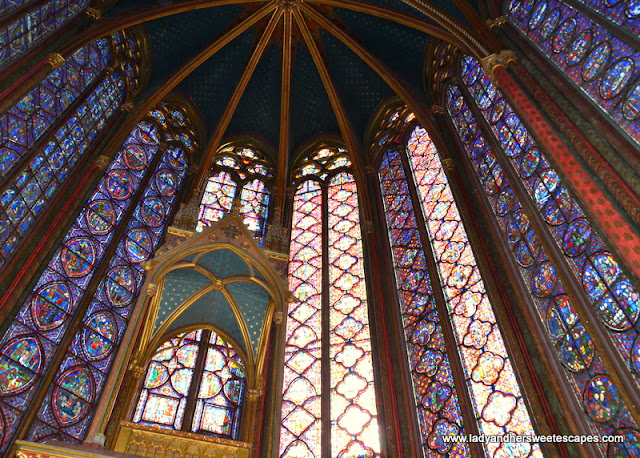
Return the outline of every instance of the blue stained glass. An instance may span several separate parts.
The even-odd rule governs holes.
[[[31,47],[41,42],[62,26],[70,22],[89,6],[90,0],[49,0],[34,10],[24,15],[0,30],[0,68],[5,67],[22,55]]]
[[[108,168],[103,178],[71,228],[37,283],[34,291],[0,343],[0,348],[5,347],[9,339],[17,333],[24,336],[31,335],[39,345],[57,346],[61,339],[97,266],[113,235],[114,226],[109,230],[95,230],[96,226],[91,224],[96,214],[96,202],[104,204],[106,200],[115,216],[115,221],[119,221],[126,209],[132,204],[131,197],[123,198],[119,191],[122,187],[122,183],[113,181],[114,173],[126,172],[126,178],[131,185],[132,192],[138,187],[147,170],[128,170],[124,160],[124,153],[129,145],[135,144],[144,148],[146,152],[145,159],[147,163],[159,148],[159,134],[156,127],[143,120],[133,131],[125,142],[121,150]],[[69,416],[71,411],[76,411],[81,405],[73,402],[72,394],[62,389],[53,393],[51,397],[59,408],[58,415],[59,425],[68,426],[76,417]],[[0,403],[13,405],[16,399],[8,395],[0,397]],[[22,394],[21,403],[28,402],[35,393],[31,390]],[[102,380],[104,376],[99,377],[92,372],[93,380]],[[44,363],[39,369],[41,373],[47,367]],[[141,142],[141,137],[147,141]]]
[[[640,36],[640,21],[637,20],[640,16],[640,1],[636,0],[577,0],[600,14],[615,23],[626,28],[633,33]]]
[[[600,237],[590,226],[581,208],[571,195],[556,172],[548,167],[540,167],[531,177],[523,179],[523,183],[547,223],[551,234],[561,248],[568,252],[567,261],[576,278],[581,282],[587,295],[604,324],[611,329],[609,334],[640,385],[640,374],[635,372],[628,342],[633,341],[640,335],[640,327],[637,311],[640,306],[640,297],[611,255],[607,253]],[[498,138],[505,128],[511,130],[518,126],[525,128],[507,103],[507,112],[504,118],[491,124],[491,128]],[[509,156],[509,161],[517,173],[520,173],[521,161],[518,154]],[[522,151],[538,146],[529,135]],[[588,231],[590,236],[588,240],[581,240],[576,230],[580,230],[585,235]],[[482,110],[483,115],[487,120],[491,119],[491,108]],[[494,84],[487,80],[478,77],[476,84]],[[473,58],[464,57],[468,69]]]
[[[638,117],[640,106],[640,51],[613,35],[606,29],[559,0],[547,0],[550,12],[542,22],[534,27],[530,27],[531,23],[521,18],[519,14],[520,7],[516,7],[517,1],[511,0],[508,16],[515,26],[530,40],[574,83],[583,91],[617,124],[636,142],[640,144],[640,128]],[[640,22],[637,16],[628,13],[638,8],[638,2],[625,1],[609,6],[598,0],[579,0],[616,22],[628,28],[636,35],[640,34]]]
[[[4,245],[0,255],[0,267],[6,262],[46,205],[59,189],[89,145],[123,101],[126,83],[118,72],[105,77],[94,90],[52,137],[41,153],[33,156],[25,168],[1,194],[0,218],[5,216],[10,223],[9,231],[16,231],[10,243]],[[103,54],[99,51],[100,43],[108,41],[103,39],[77,51],[61,68],[55,71],[4,116],[4,120],[11,128],[20,128],[23,119],[32,124],[44,123],[40,129],[34,129],[32,136],[19,134],[5,139],[4,143],[12,148],[4,155],[7,161],[3,166],[5,180],[10,180],[20,157],[33,154],[32,148],[35,143],[57,118],[70,115],[65,111],[71,102],[85,90],[99,72],[103,70],[110,58],[110,53]],[[92,70],[76,89],[73,83],[77,73],[88,69]],[[60,93],[69,88],[74,88],[69,98],[59,97]],[[98,53],[94,58],[82,57],[93,53]],[[4,121],[0,117],[0,127]],[[17,137],[28,139],[23,141]]]
[[[128,206],[132,204],[131,197],[123,198],[121,181],[112,179],[117,176],[132,184],[134,193],[144,175],[149,173],[143,165],[151,161],[159,146],[159,133],[155,126],[144,121],[134,129],[94,193],[43,274],[32,295],[0,343],[0,377],[1,386],[3,372],[13,380],[0,395],[5,423],[0,434],[0,442],[3,448],[35,392],[34,380],[46,369],[48,360],[66,330],[70,319],[83,296],[87,283],[111,238],[115,226]],[[152,177],[130,220],[126,236],[121,239],[85,315],[82,327],[74,331],[76,335],[51,387],[30,433],[32,441],[53,437],[66,441],[82,440],[127,322],[133,301],[141,288],[145,273],[139,264],[143,256],[146,260],[155,250],[165,228],[167,212],[159,213],[152,211],[153,217],[162,217],[163,221],[149,219],[149,202],[155,202],[151,207],[170,209],[175,206],[176,189],[169,189],[170,183],[163,181],[161,190]],[[179,187],[186,174],[188,162],[184,148],[173,147],[163,152],[154,176],[172,173],[174,186]],[[127,168],[126,151],[139,149],[133,168]],[[131,243],[135,246],[135,258],[127,257]],[[37,345],[32,352],[19,350],[32,343]],[[13,342],[25,342],[15,352]],[[127,173],[118,175],[114,171]]]
[[[460,406],[452,375],[448,357],[441,353],[437,352],[438,364],[433,363],[428,371],[424,363],[429,353],[441,348],[444,341],[435,304],[431,283],[426,271],[426,262],[424,250],[422,245],[401,159],[399,153],[393,150],[386,152],[379,168],[380,182],[395,268],[396,283],[403,290],[412,292],[407,295],[400,295],[400,303],[413,383],[415,400],[419,418],[424,456],[432,456],[434,448],[442,452],[448,452],[449,456],[466,456],[470,453],[468,447],[462,444],[454,445],[435,444],[430,438],[438,429],[437,425],[439,421],[444,421],[464,434],[464,430]],[[415,313],[415,302],[424,304],[419,313]],[[406,218],[398,219],[399,214],[405,214]],[[408,236],[408,244],[403,236]]]
[[[520,210],[521,204],[515,195],[507,212],[501,211],[500,198],[504,193],[513,194],[509,182],[505,179],[500,186],[500,194],[486,195],[489,205],[494,211],[499,228],[506,239],[519,266],[520,273],[531,294],[538,318],[544,324],[559,359],[564,367],[568,383],[580,404],[593,411],[603,409],[585,395],[589,392],[589,380],[602,376],[602,384],[611,387],[610,403],[617,403],[618,415],[614,420],[590,415],[588,420],[594,434],[610,434],[618,428],[637,428],[627,409],[610,379],[600,357],[567,296],[562,280],[554,275],[554,269],[531,226],[526,215]],[[494,154],[479,128],[474,141],[465,144],[464,148],[469,157],[481,183],[492,176],[492,167],[500,167],[496,162]],[[577,218],[563,233],[563,248],[573,256],[580,255],[591,236],[591,229],[583,218]],[[470,123],[476,122],[459,89],[453,85],[447,90],[448,107],[454,126],[459,133]],[[544,161],[536,147],[531,147],[514,160],[520,161],[520,176],[531,177]],[[595,277],[600,279],[598,271],[593,267]],[[603,454],[607,451],[606,446],[601,443]],[[490,162],[491,167],[481,167]],[[640,354],[640,343],[636,353]]]

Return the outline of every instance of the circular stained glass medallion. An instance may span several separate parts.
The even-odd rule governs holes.
[[[96,258],[95,249],[91,240],[84,237],[75,237],[66,242],[60,254],[60,261],[65,274],[71,277],[81,277],[87,275],[92,269]]]
[[[496,211],[499,216],[503,216],[507,214],[511,208],[515,198],[512,188],[507,188],[501,192],[496,202]]]
[[[638,83],[630,90],[626,97],[622,107],[622,111],[625,118],[631,121],[638,119],[640,116],[640,83]]]
[[[173,148],[166,150],[165,157],[165,161],[169,164],[175,169],[180,171],[186,169],[188,165],[184,151],[182,149]]]
[[[147,164],[148,159],[146,151],[144,147],[138,144],[134,143],[128,143],[124,149],[123,154],[123,159],[128,168],[138,171],[144,169]]]
[[[494,103],[493,108],[490,120],[493,124],[497,123],[502,117],[505,111],[506,107],[506,103],[504,99],[500,98]]]
[[[162,196],[168,197],[174,195],[176,190],[177,182],[175,175],[171,171],[167,169],[163,169],[157,173],[155,177],[156,186]]]
[[[163,222],[166,215],[166,211],[162,201],[156,197],[148,197],[143,200],[141,207],[141,218],[149,227],[159,227]]]
[[[611,420],[617,413],[619,409],[620,399],[617,388],[607,376],[603,375],[599,375],[592,378],[588,383],[584,390],[583,395],[585,408],[589,416],[596,421],[605,422]]]
[[[577,219],[570,224],[566,229],[563,238],[562,248],[566,255],[573,257],[577,256],[583,253],[589,244],[592,232],[590,224],[584,219]]]
[[[560,26],[553,40],[552,49],[554,53],[559,53],[563,51],[568,45],[571,41],[576,30],[577,22],[575,18],[572,17],[565,20]]]
[[[524,178],[528,178],[532,176],[540,163],[541,158],[539,148],[533,147],[528,150],[522,157],[520,165],[520,175]]]
[[[546,1],[541,1],[536,5],[530,18],[528,26],[530,30],[534,30],[540,25],[543,20],[548,8],[548,5]]]
[[[71,293],[67,285],[62,282],[54,282],[41,286],[36,292],[31,303],[31,314],[35,324],[39,330],[48,331],[61,325],[66,316],[64,312],[68,311],[71,304]]]
[[[605,68],[612,52],[611,46],[606,42],[598,45],[593,48],[582,65],[582,78],[588,82],[596,80]]]
[[[597,303],[597,308],[603,321],[611,328],[616,331],[622,331],[631,327],[637,321],[640,308],[640,302],[638,294],[630,283],[628,279],[623,279],[615,284],[613,295],[607,292],[604,298]]]
[[[153,240],[147,231],[141,228],[131,230],[128,234],[127,233],[125,244],[126,253],[128,258],[131,262],[138,263],[142,262],[149,258],[153,249]]]
[[[43,356],[41,348],[35,337],[18,337],[5,345],[1,352],[6,357],[0,357],[0,394],[4,395],[15,394],[25,390],[30,386],[41,368]]]
[[[91,316],[84,331],[83,336],[84,351],[87,357],[91,360],[95,360],[102,359],[106,356],[111,353],[114,345],[113,343],[117,340],[117,335],[116,326],[114,322],[113,317],[108,314],[103,312],[99,312]]]
[[[514,252],[516,256],[518,262],[522,267],[527,267],[533,264],[534,258],[532,253],[527,244],[522,242],[515,248]]]
[[[81,420],[87,413],[90,406],[89,402],[93,401],[95,388],[93,380],[87,368],[75,366],[64,372],[60,377],[53,391],[52,402],[54,415],[59,424],[64,427],[74,424]]]
[[[148,389],[156,388],[163,385],[169,379],[169,374],[167,368],[162,364],[156,361],[152,361],[149,365],[147,372],[147,375],[145,379],[144,387]]]
[[[575,372],[580,372],[588,368],[592,363],[594,355],[594,351],[593,342],[582,325],[579,322],[565,337],[562,342],[559,349],[562,360],[569,369]]]
[[[110,270],[107,275],[105,290],[108,300],[116,307],[123,307],[130,304],[134,297],[134,292],[136,289],[135,280],[135,276],[130,267],[124,266],[117,266]]]
[[[124,200],[131,196],[133,189],[133,183],[131,175],[128,171],[121,169],[114,169],[106,176],[106,188],[109,195],[116,200]]]
[[[611,99],[617,97],[623,90],[633,75],[634,71],[634,64],[632,60],[628,58],[624,58],[613,63],[609,68],[600,82],[599,91],[600,95],[605,99]]]
[[[632,364],[637,374],[640,374],[640,337],[638,337],[634,343],[632,348],[631,353]]]
[[[146,145],[151,148],[151,153],[155,153],[159,145],[159,141],[158,128],[153,124],[149,122],[140,122],[136,127],[133,133],[133,137],[139,140],[140,144]]]
[[[115,206],[107,200],[102,199],[98,199],[89,204],[86,211],[85,216],[88,228],[94,235],[103,235],[109,232],[115,223],[117,218]]]
[[[625,12],[630,18],[635,18],[639,16],[640,16],[640,0],[629,0],[626,7]]]
[[[549,294],[553,290],[556,280],[556,268],[549,263],[541,263],[533,276],[533,289],[535,294],[540,297],[543,297]]]
[[[589,49],[594,36],[594,33],[592,29],[585,29],[578,34],[572,43],[570,49],[566,55],[565,60],[568,65],[574,65],[583,60]]]
[[[542,24],[540,30],[540,34],[543,41],[544,41],[550,38],[555,30],[558,24],[562,14],[560,9],[558,8],[552,10]]]

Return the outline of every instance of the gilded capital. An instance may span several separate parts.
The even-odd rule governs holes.
[[[495,69],[501,66],[506,68],[510,63],[517,61],[516,55],[513,51],[509,50],[502,50],[499,54],[495,53],[490,55],[486,57],[481,60],[481,64],[484,70],[495,83],[494,76]]]
[[[52,69],[56,69],[60,67],[64,64],[65,60],[63,56],[61,54],[57,53],[53,53],[48,56],[48,58],[49,64],[54,68]]]
[[[93,8],[88,8],[86,11],[87,16],[93,20],[95,21],[101,18],[101,11],[97,9]]]
[[[507,18],[504,16],[500,16],[494,19],[487,19],[486,23],[489,27],[491,29],[495,27],[500,27],[504,25],[507,21]]]
[[[443,168],[447,171],[451,171],[455,170],[455,164],[452,158],[446,158],[442,160],[442,162]]]
[[[147,295],[152,297],[155,296],[158,290],[158,286],[156,284],[152,283],[151,283],[147,285],[146,293]]]
[[[100,155],[94,162],[96,166],[99,170],[105,170],[110,162],[108,157],[104,156],[105,155]]]

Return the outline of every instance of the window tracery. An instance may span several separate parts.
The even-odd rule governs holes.
[[[640,54],[637,49],[622,40],[600,25],[559,0],[511,0],[507,7],[507,14],[512,23],[532,42],[574,83],[580,88],[634,140],[640,144]],[[593,0],[582,0],[585,4],[598,10],[612,20],[629,29],[637,35],[640,31],[639,11],[637,2],[604,2]]]
[[[254,148],[243,146],[236,147],[228,146],[219,150],[214,161],[214,173],[207,182],[202,199],[196,231],[201,232],[206,227],[217,221],[232,209],[234,199],[239,199],[240,206],[239,211],[244,218],[244,223],[261,244],[266,234],[274,175],[272,166],[263,154]]]
[[[237,440],[246,383],[243,363],[234,348],[218,334],[212,331],[199,330],[188,333],[182,333],[164,342],[154,354],[148,366],[134,416],[132,421],[176,430],[180,430]]]
[[[331,456],[380,456],[380,447],[373,370],[371,340],[368,321],[367,302],[357,191],[355,181],[348,168],[351,164],[346,151],[342,148],[321,146],[301,161],[294,173],[297,188],[294,196],[289,271],[290,288],[298,301],[290,307],[286,336],[280,456],[320,456],[326,449]],[[330,436],[327,441],[322,439],[323,423]]]
[[[96,41],[77,51],[62,66],[54,71],[0,118],[2,137],[0,150],[0,266],[6,262],[65,181],[71,172],[124,101],[128,93],[137,89],[139,53],[134,34],[124,31]],[[119,70],[109,73],[106,66],[117,66]]]
[[[145,276],[141,263],[150,258],[157,247],[175,205],[178,191],[187,173],[189,158],[197,148],[191,132],[171,116],[174,112],[187,119],[181,109],[162,102],[156,109],[166,115],[166,126],[161,126],[150,116],[134,128],[68,232],[0,343],[0,360],[1,448],[6,448],[26,410],[37,409],[37,417],[29,427],[27,440],[40,441],[53,438],[67,442],[78,442],[83,439]],[[47,393],[41,406],[30,405],[34,396],[43,390]],[[42,386],[42,379],[54,375],[50,386]],[[190,146],[173,138],[189,137]]]

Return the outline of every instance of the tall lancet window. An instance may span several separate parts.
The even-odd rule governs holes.
[[[274,175],[271,163],[261,152],[254,148],[246,146],[229,146],[221,149],[216,155],[211,175],[206,185],[202,199],[196,231],[201,232],[206,227],[219,220],[232,209],[234,199],[239,199],[240,206],[239,210],[244,219],[244,223],[261,244],[266,234]]]
[[[15,1],[5,0],[0,3],[0,16],[14,16],[7,25],[0,27],[0,70],[18,58],[35,45],[43,42],[47,38],[70,22],[88,8],[91,2],[90,0],[49,0],[42,2],[35,0],[21,0]],[[37,3],[41,3],[33,8],[29,7]]]
[[[33,441],[58,440],[78,443],[83,440],[145,276],[141,263],[153,256],[177,203],[179,192],[192,156],[197,150],[191,122],[182,108],[161,102],[154,111],[136,125],[107,169],[90,198],[80,212],[0,342],[0,452],[4,452],[17,438]]]
[[[469,425],[464,425],[461,409],[461,398],[468,396],[480,434],[501,435],[509,434],[528,435],[534,434],[533,426],[476,260],[439,156],[427,132],[412,120],[414,116],[400,111],[391,114],[378,138],[382,151],[378,170],[390,242],[424,454],[428,456],[469,456],[470,451],[467,445],[446,442],[442,437],[469,432]],[[487,456],[542,456],[539,445],[506,443],[484,445]],[[467,388],[455,384],[453,371],[456,365],[462,369],[459,379]],[[429,258],[435,266],[435,275],[430,277]],[[441,290],[443,294],[434,294],[434,290]]]
[[[139,44],[136,35],[127,30],[96,41],[78,50],[59,68],[54,71],[0,117],[0,269],[27,237],[41,215],[62,187],[82,164],[84,156],[102,139],[101,134],[111,123],[120,106],[137,92],[139,84]]]
[[[559,0],[510,0],[507,7],[507,14],[511,22],[536,46],[574,83],[579,87],[627,133],[640,144],[640,52],[635,44],[626,39],[622,29],[617,37],[611,31],[609,20],[627,29],[625,34],[640,35],[640,6],[636,0],[617,1],[579,0],[599,13],[586,15]]]
[[[630,385],[638,384],[640,379],[639,294],[610,252],[560,176],[555,171],[521,121],[475,60],[463,56],[461,64],[463,86],[449,86],[446,91],[447,109],[464,150],[476,174],[487,203],[494,213],[500,231],[527,288],[537,316],[563,369],[566,382],[575,395],[576,412],[585,412],[584,419],[593,434],[604,435],[617,433],[627,435],[625,444],[599,444],[603,453],[612,456],[633,456],[640,453],[638,426],[631,416],[621,393],[605,363],[607,359],[618,358],[628,369]],[[587,329],[600,329],[602,336],[609,336],[612,348],[618,355],[605,351],[597,336]],[[557,247],[543,244],[543,237]]]
[[[294,195],[289,270],[289,287],[297,300],[289,308],[286,336],[280,455],[284,457],[357,456],[380,456],[380,446],[367,301],[357,189],[353,175],[349,172],[350,160],[343,148],[320,147],[302,161],[295,173],[296,190]]]

